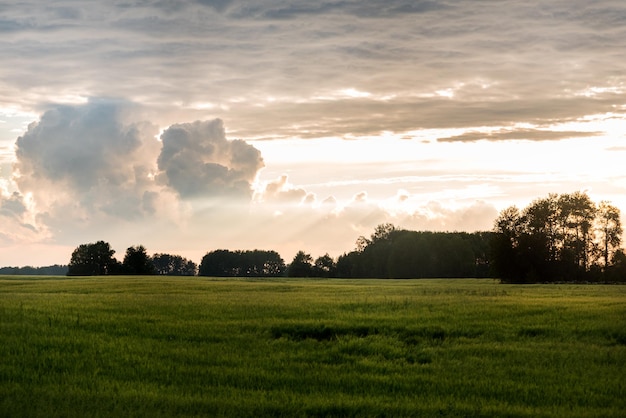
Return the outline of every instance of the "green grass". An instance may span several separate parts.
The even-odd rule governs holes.
[[[277,279],[265,280],[139,277],[49,278],[7,277],[0,279],[0,417],[217,416],[333,416],[376,417],[423,416],[619,417],[626,412],[626,286],[590,285],[500,285],[491,280],[339,280]]]

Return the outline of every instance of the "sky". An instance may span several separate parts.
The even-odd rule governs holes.
[[[596,204],[605,199],[626,213],[626,3],[622,0],[420,0],[244,1],[232,0],[13,0],[0,4],[0,266],[67,264],[77,245],[103,240],[110,243],[120,261],[129,245],[144,245],[150,254],[161,252],[181,255],[199,263],[204,254],[217,249],[278,251],[288,263],[300,249],[316,257],[327,253],[334,257],[353,250],[358,236],[369,236],[381,222],[412,230],[469,231],[491,230],[499,212],[512,204],[522,208],[550,193],[586,192]]]

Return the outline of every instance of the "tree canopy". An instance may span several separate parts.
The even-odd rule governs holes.
[[[569,194],[554,194],[535,200],[527,207],[521,211],[513,206],[502,211],[495,222],[492,258],[496,274],[507,282],[566,281],[597,280],[613,274],[614,266],[619,260],[622,229],[619,210],[607,202],[602,202],[597,206],[583,191]]]
[[[124,273],[132,275],[151,275],[157,273],[151,258],[148,255],[146,249],[141,245],[128,247],[122,264]]]
[[[287,268],[287,275],[290,277],[312,277],[314,273],[313,257],[309,254],[302,251],[298,251],[294,258]]]
[[[492,233],[486,232],[469,233],[459,232],[443,232],[411,231],[399,229],[389,224],[378,226],[370,238],[359,237],[356,249],[339,257],[336,264],[337,276],[343,277],[386,278],[419,278],[438,277],[442,278],[459,277],[486,277],[490,276],[489,263],[489,242]]]
[[[285,265],[284,261],[277,252],[273,251],[254,250],[250,251],[233,251],[223,249],[210,252],[203,257],[199,267],[199,275],[203,276],[226,277],[263,277],[282,276],[285,270]]]
[[[154,266],[156,273],[160,275],[183,276],[194,276],[197,272],[197,265],[193,262],[179,255],[174,255],[162,253],[157,253],[152,256],[152,263]]]
[[[97,241],[99,242],[79,245],[72,253],[70,262],[68,266],[68,275],[100,275],[115,274],[119,272],[121,267],[118,261],[113,257],[115,250],[111,249],[110,244],[103,241]]]
[[[527,207],[521,210],[514,206],[502,210],[495,221],[493,230],[481,232],[439,232],[403,230],[388,223],[378,225],[369,237],[357,237],[355,249],[334,259],[327,253],[315,259],[305,251],[299,250],[287,267],[278,252],[265,250],[235,251],[220,249],[206,253],[199,266],[180,256],[168,254],[154,254],[151,258],[142,245],[128,247],[122,264],[114,258],[115,251],[104,241],[79,245],[73,252],[67,270],[68,275],[136,274],[193,275],[224,277],[274,277],[279,276],[302,277],[389,278],[447,278],[498,277],[504,282],[595,281],[626,281],[626,254],[621,247],[623,230],[619,210],[608,202],[594,203],[585,192],[576,192],[568,194],[553,194],[535,200]]]

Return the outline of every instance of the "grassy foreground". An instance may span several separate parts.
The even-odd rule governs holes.
[[[499,285],[490,280],[222,280],[202,278],[121,277],[72,278],[42,278],[0,277],[0,417],[213,416],[389,416],[449,416],[622,417],[626,410],[626,286],[580,285]]]

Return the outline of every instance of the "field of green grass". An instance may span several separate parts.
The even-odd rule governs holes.
[[[0,417],[149,417],[184,416],[283,417],[316,416],[393,417],[414,416],[624,417],[626,412],[626,286],[594,285],[502,285],[490,280],[350,280],[266,279],[261,280],[158,277],[26,278],[0,276]]]

